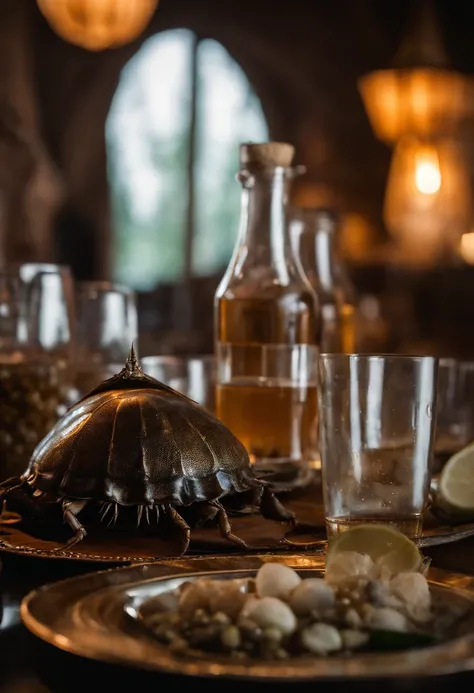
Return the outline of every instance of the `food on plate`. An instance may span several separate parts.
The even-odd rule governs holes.
[[[286,565],[275,562],[264,563],[254,579],[213,579],[205,577],[185,582],[175,591],[162,594],[147,601],[140,614],[144,624],[160,642],[169,646],[174,653],[185,655],[193,652],[226,653],[239,660],[263,659],[268,660],[284,660],[295,657],[346,655],[358,652],[406,649],[428,645],[442,639],[460,616],[459,609],[447,609],[433,599],[428,582],[423,573],[423,562],[417,548],[412,553],[394,529],[384,534],[392,539],[390,546],[375,529],[376,541],[367,533],[369,552],[354,551],[352,547],[362,548],[360,533],[350,529],[354,536],[337,542],[329,549],[325,577],[305,577]],[[397,565],[410,569],[395,570]]]
[[[408,537],[390,525],[362,524],[354,527],[349,531],[343,532],[330,541],[328,547],[327,562],[328,566],[340,553],[351,552],[359,556],[358,570],[363,573],[368,569],[363,562],[372,560],[381,568],[386,568],[393,574],[401,572],[410,572],[419,571],[422,567],[424,559],[417,547]],[[353,570],[355,566],[349,567],[347,555],[342,562],[346,570]]]

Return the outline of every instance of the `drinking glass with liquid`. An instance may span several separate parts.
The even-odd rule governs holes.
[[[435,417],[438,362],[432,357],[387,356],[322,354],[319,359],[319,378],[320,446],[325,513],[328,536],[332,536],[360,523],[385,523],[393,525],[409,536],[418,536],[422,529],[422,518],[428,497],[435,430]]]
[[[241,145],[239,180],[243,187],[240,228],[233,256],[215,296],[215,324],[217,371],[216,406],[217,415],[245,445],[258,475],[268,480],[274,489],[295,487],[307,483],[313,459],[317,454],[317,413],[315,367],[320,331],[319,309],[316,295],[304,274],[294,253],[289,231],[287,210],[289,191],[295,170],[292,166],[294,150],[288,143],[264,143]]]

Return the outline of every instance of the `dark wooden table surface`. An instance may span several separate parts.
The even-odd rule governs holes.
[[[85,691],[106,691],[112,693],[116,691],[151,690],[167,693],[179,687],[179,693],[184,693],[203,690],[213,693],[219,691],[225,686],[226,693],[242,690],[243,684],[238,682],[208,681],[144,673],[126,668],[122,669],[86,660],[61,652],[35,638],[21,624],[19,616],[19,605],[23,596],[36,586],[107,566],[63,561],[52,561],[2,554],[2,572],[0,576],[1,603],[0,646],[0,693],[45,693]],[[474,686],[474,672],[445,677],[430,678],[427,671],[427,678],[422,680],[374,681],[350,685],[346,682],[317,684],[318,691],[355,691],[367,693],[379,693],[383,685],[384,693],[395,691],[425,692],[435,693],[454,690],[458,693],[471,692]],[[432,549],[429,553],[437,567],[474,574],[474,539]],[[271,684],[271,688],[281,691],[315,690],[315,684],[281,685]],[[270,690],[270,685],[253,684],[249,690]]]

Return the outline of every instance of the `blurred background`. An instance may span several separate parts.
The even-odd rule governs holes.
[[[70,265],[76,280],[109,280],[131,287],[137,294],[141,354],[212,352],[213,334],[212,297],[233,252],[240,210],[240,187],[235,179],[240,141],[284,140],[296,145],[297,161],[308,170],[295,184],[293,205],[330,207],[340,214],[339,247],[357,290],[366,350],[421,353],[467,358],[474,356],[474,214],[471,207],[474,166],[474,43],[474,4],[468,0],[336,0],[294,0],[290,3],[269,0],[2,0],[0,7],[0,262],[46,262]]]

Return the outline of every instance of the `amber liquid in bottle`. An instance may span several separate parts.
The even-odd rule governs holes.
[[[300,275],[293,258],[289,234],[284,222],[285,186],[285,171],[266,171],[253,174],[251,186],[243,201],[243,218],[239,242],[230,266],[215,297],[216,347],[219,373],[216,394],[217,415],[243,443],[256,466],[261,472],[278,470],[279,476],[291,478],[296,465],[311,465],[317,457],[317,394],[314,374],[319,321],[315,304],[315,295],[306,279]],[[298,358],[304,364],[295,376]]]
[[[221,299],[218,308],[220,341],[218,348],[222,354],[231,345],[233,361],[239,363],[239,371],[229,383],[218,384],[216,394],[218,415],[246,447],[253,462],[265,459],[281,464],[309,456],[308,464],[316,464],[317,452],[317,392],[315,380],[300,386],[287,377],[262,377],[262,351],[268,343],[275,352],[279,350],[272,345],[284,344],[281,339],[289,322],[293,322],[292,330],[296,338],[295,344],[310,345],[317,329],[313,317],[312,296],[302,293],[291,295],[286,294],[283,309],[272,299]],[[281,359],[291,358],[289,351],[287,356],[282,354]]]

